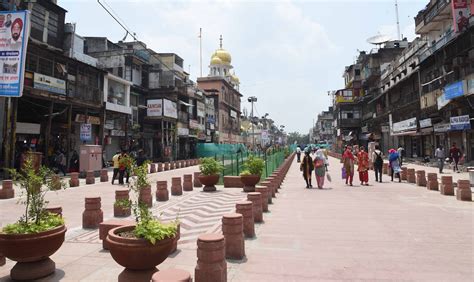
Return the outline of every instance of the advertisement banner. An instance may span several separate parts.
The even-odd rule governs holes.
[[[59,79],[49,76],[37,73],[34,73],[34,88],[51,92],[63,95],[66,95],[66,82],[63,80]]]
[[[469,115],[462,115],[464,116],[459,116],[451,117],[450,120],[450,129],[453,130],[460,130],[471,129],[470,123],[470,119]]]
[[[163,115],[166,117],[175,118],[176,120],[178,116],[177,111],[177,105],[176,103],[166,99],[163,99]]]
[[[0,11],[0,96],[9,97],[22,97],[25,63],[30,27],[30,15],[28,11]]]
[[[80,140],[83,141],[91,141],[92,137],[92,125],[88,123],[83,123],[85,124],[81,124],[80,131]]]
[[[444,95],[446,100],[448,100],[463,96],[465,92],[464,90],[465,88],[465,81],[458,81],[444,87]]]
[[[150,99],[152,100],[147,100],[147,116],[152,117],[161,117],[163,114],[163,100],[161,99]]]
[[[452,7],[453,19],[453,30],[457,33],[459,33],[465,31],[469,28],[469,23],[470,11],[467,0],[452,0],[451,3]]]

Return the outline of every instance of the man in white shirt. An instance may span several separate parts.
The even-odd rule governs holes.
[[[299,145],[298,145],[296,149],[297,160],[298,164],[300,161],[301,153],[301,149]]]
[[[443,147],[440,145],[439,145],[435,152],[435,156],[438,161],[439,174],[440,173],[441,175],[443,170],[445,158],[445,153]]]

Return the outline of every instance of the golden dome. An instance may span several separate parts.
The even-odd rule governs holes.
[[[221,48],[220,48],[216,50],[213,56],[217,57],[221,60],[223,64],[230,65],[231,61],[231,56],[229,52]]]
[[[222,60],[217,56],[215,54],[211,57],[211,61],[210,64],[213,65],[219,65],[223,64]]]
[[[231,80],[237,84],[241,83],[240,82],[239,78],[235,75],[235,73],[231,75]]]

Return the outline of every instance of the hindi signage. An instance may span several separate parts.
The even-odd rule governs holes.
[[[470,120],[470,119],[469,115],[462,115],[464,116],[459,116],[451,117],[450,120],[450,129],[453,130],[460,130],[471,129]]]

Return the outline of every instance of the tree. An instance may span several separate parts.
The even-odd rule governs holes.
[[[296,144],[300,144],[300,145],[309,143],[309,134],[307,134],[303,135],[298,132],[290,132],[288,135],[288,144],[294,144],[296,140]]]

